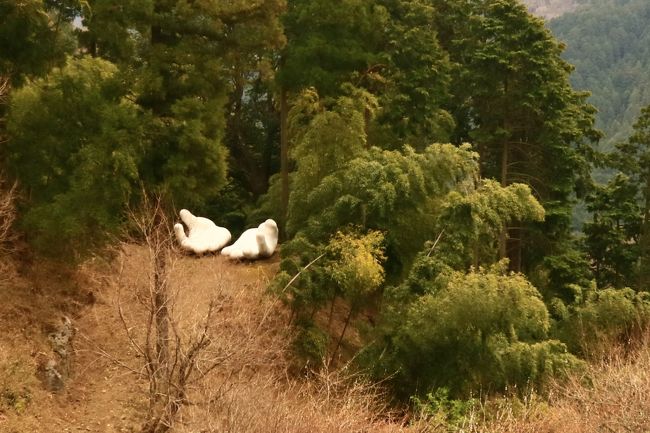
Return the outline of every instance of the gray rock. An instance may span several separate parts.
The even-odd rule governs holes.
[[[58,366],[56,360],[50,359],[45,366],[44,371],[44,380],[46,389],[50,391],[59,391],[63,389],[65,385],[64,377],[58,370]]]
[[[68,317],[64,316],[61,318],[62,322],[57,329],[57,331],[50,334],[49,337],[51,343],[54,351],[62,357],[68,357],[71,352],[72,342],[75,332],[72,322]]]
[[[67,317],[63,316],[59,325],[56,330],[48,335],[54,354],[53,358],[47,357],[46,361],[41,363],[38,374],[44,384],[45,388],[51,391],[59,391],[63,389],[68,378],[70,377],[72,368],[72,357],[74,352],[73,343],[75,333],[75,329],[71,320]]]

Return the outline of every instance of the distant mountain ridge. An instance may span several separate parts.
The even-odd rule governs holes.
[[[544,18],[547,22],[547,26],[558,39],[568,45],[562,57],[576,67],[570,78],[575,89],[591,91],[590,102],[598,108],[597,125],[606,134],[600,144],[600,150],[610,150],[614,144],[627,138],[642,107],[650,104],[650,22],[650,0],[520,0],[532,14]]]
[[[570,78],[575,88],[593,92],[590,101],[598,109],[597,126],[607,134],[601,143],[601,148],[609,149],[616,143],[626,139],[642,107],[650,103],[650,24],[650,0],[581,0],[589,6],[582,7],[572,13],[567,13],[548,21],[548,26],[556,37],[568,45],[563,57],[577,68]],[[545,2],[545,0],[525,0],[531,3]]]
[[[530,12],[534,15],[542,17],[548,20],[576,10],[578,6],[587,2],[589,0],[521,0],[528,8]]]

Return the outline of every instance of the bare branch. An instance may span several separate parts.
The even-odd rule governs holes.
[[[18,187],[15,181],[11,186],[5,177],[4,173],[0,172],[0,255],[10,254],[13,250],[12,243],[15,240],[16,236],[12,229],[17,215],[15,204],[17,199]]]

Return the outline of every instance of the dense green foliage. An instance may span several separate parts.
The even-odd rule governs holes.
[[[570,235],[571,195],[582,193],[589,178],[587,141],[599,138],[593,127],[594,109],[585,102],[587,94],[574,91],[569,84],[570,65],[561,59],[562,47],[545,28],[542,21],[529,15],[524,6],[515,0],[487,0],[472,2],[436,0],[435,4],[445,12],[440,20],[440,37],[456,67],[452,88],[454,93],[449,110],[457,114],[456,140],[473,142],[481,157],[481,175],[496,179],[504,185],[519,181],[530,185],[546,209],[547,218],[543,224],[521,225],[517,228],[505,228],[500,240],[500,256],[509,257],[513,268],[531,271],[542,262],[544,255],[556,255],[565,248],[565,241]]]
[[[59,14],[56,2],[46,3],[40,0],[18,1],[4,1],[0,3],[0,17],[2,17],[2,26],[0,26],[0,77],[9,77],[16,85],[21,83],[26,77],[44,73],[51,67],[62,63],[65,53],[72,51],[76,45],[71,33],[72,24]]]
[[[434,278],[421,281],[423,292],[419,297],[409,293],[409,286],[398,287],[388,292],[387,297],[390,306],[386,310],[386,332],[383,338],[382,356],[376,368],[394,374],[393,381],[401,392],[411,393],[415,390],[422,394],[438,387],[446,387],[455,395],[467,395],[478,389],[488,393],[501,390],[510,385],[540,384],[549,377],[579,363],[559,341],[548,339],[550,324],[548,312],[537,290],[521,275],[508,275],[502,263],[487,269],[474,269],[467,273],[448,269],[438,273]],[[435,267],[435,263],[423,255],[421,259]]]
[[[618,288],[628,286],[646,290],[650,287],[650,272],[647,268],[650,264],[650,106],[641,109],[641,114],[633,127],[633,133],[627,141],[616,144],[614,151],[606,157],[606,162],[609,167],[619,171],[606,185],[598,186],[588,198],[588,208],[592,213],[592,221],[585,225],[585,237],[586,249],[593,260],[594,274],[601,287],[612,286]]]
[[[30,198],[23,220],[32,240],[43,247],[60,238],[59,247],[82,252],[123,223],[125,207],[140,183],[150,193],[161,195],[169,207],[176,206],[206,209],[227,182],[226,116],[231,82],[263,69],[263,51],[278,46],[283,40],[278,16],[283,6],[283,2],[270,0],[250,6],[239,4],[227,6],[204,5],[190,8],[185,2],[133,2],[125,0],[108,8],[102,2],[50,3],[10,1],[6,14],[13,26],[24,28],[24,42],[4,34],[3,39],[20,45],[20,50],[9,45],[1,70],[16,82],[29,74],[42,74],[56,64],[53,59],[63,34],[80,48],[63,69],[52,69],[43,79],[28,83],[13,97],[8,127],[12,138],[4,153],[10,171],[20,180]],[[77,30],[78,41],[74,41],[72,32],[58,29],[72,29],[72,19],[81,16],[85,27]],[[238,50],[245,49],[248,60],[242,57]],[[37,44],[32,43],[40,34],[43,40]],[[50,38],[53,45],[42,53]],[[115,7],[123,12],[115,15]]]
[[[390,384],[398,397],[415,404],[418,410],[444,414],[452,423],[468,406],[450,399],[542,384],[578,366],[602,340],[630,340],[647,327],[650,256],[650,107],[643,110],[629,139],[620,141],[611,155],[596,155],[590,145],[600,137],[587,93],[574,90],[568,81],[573,67],[562,58],[564,46],[516,0],[339,0],[269,0],[214,2],[168,0],[4,1],[0,6],[0,170],[19,182],[22,195],[18,218],[27,240],[44,251],[89,253],[125,225],[125,210],[149,194],[161,195],[167,209],[186,207],[234,231],[272,216],[281,226],[281,271],[272,286],[290,308],[296,333],[294,347],[310,368],[354,358],[375,378]],[[585,194],[592,217],[580,239],[571,232],[573,202]],[[592,186],[591,162],[620,171],[607,185]],[[631,0],[632,8],[640,17],[646,10]]]
[[[121,221],[124,203],[129,203],[132,192],[138,189],[138,166],[145,150],[141,114],[134,103],[126,99],[115,65],[100,59],[85,58],[77,60],[70,58],[63,68],[54,68],[46,78],[33,81],[14,93],[8,127],[12,140],[8,142],[9,163],[14,173],[30,191],[30,205],[24,215],[24,225],[34,240],[45,249],[60,252],[75,239],[79,248],[87,248],[117,229]]]
[[[650,323],[650,297],[648,292],[636,292],[631,289],[612,289],[596,290],[595,286],[584,288],[574,286],[575,299],[568,307],[559,300],[553,300],[550,309],[555,319],[553,334],[565,341],[573,353],[595,358],[602,357],[613,344],[622,344],[629,347],[637,344]]]

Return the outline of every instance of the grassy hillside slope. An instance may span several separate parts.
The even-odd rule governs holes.
[[[128,339],[118,308],[122,309],[124,321],[135,336],[144,328],[140,291],[148,286],[149,259],[147,249],[129,244],[111,264],[97,260],[86,263],[79,271],[62,270],[55,264],[39,263],[23,264],[20,272],[15,272],[0,292],[0,408],[0,432],[48,433],[54,431],[137,432],[147,408],[147,382],[133,373],[142,370],[143,361]],[[184,408],[173,432],[300,432],[402,431],[403,427],[390,422],[374,390],[363,384],[343,380],[344,374],[323,371],[305,380],[292,366],[288,348],[291,339],[287,313],[281,304],[265,293],[265,288],[277,269],[278,254],[271,259],[252,263],[231,263],[219,256],[194,257],[177,255],[171,277],[171,287],[176,296],[172,311],[182,335],[190,336],[205,313],[210,299],[216,303],[218,310],[211,325],[213,344],[205,356],[223,356],[223,362],[206,380],[191,385],[191,405]],[[46,339],[62,313],[71,317],[77,329],[73,374],[65,391],[51,394],[44,390],[35,375],[40,360],[52,352]]]
[[[378,389],[343,371],[324,370],[306,375],[293,367],[289,344],[291,337],[288,312],[264,290],[278,268],[278,257],[254,263],[230,263],[215,255],[198,258],[178,255],[170,281],[177,298],[173,308],[177,327],[190,334],[205,314],[209,298],[218,304],[218,313],[211,324],[214,347],[206,356],[227,355],[215,373],[190,388],[191,404],[184,408],[173,432],[262,432],[471,432],[534,432],[538,433],[643,432],[650,423],[650,348],[646,343],[632,352],[622,352],[553,388],[548,399],[524,392],[524,398],[492,397],[474,404],[460,420],[449,415],[449,405],[418,414],[390,409]],[[143,328],[140,291],[148,286],[149,257],[146,248],[128,244],[110,264],[96,258],[75,271],[47,262],[25,262],[3,274],[0,293],[0,411],[0,432],[138,432],[147,408],[147,383],[132,372],[142,368],[142,359],[128,340],[118,306],[133,336]],[[51,393],[44,390],[35,375],[39,362],[51,352],[47,337],[62,313],[72,318],[77,329],[73,374],[65,391]]]

